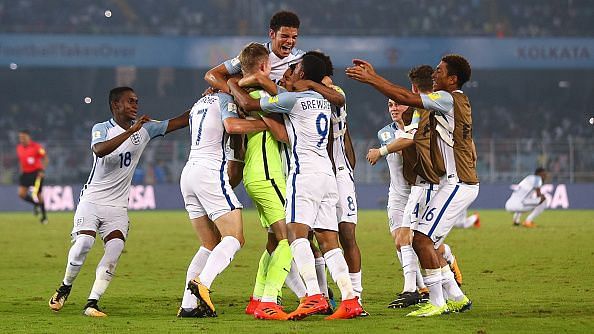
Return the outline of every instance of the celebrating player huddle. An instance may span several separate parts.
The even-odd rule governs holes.
[[[316,313],[328,314],[327,320],[366,316],[362,300],[361,255],[355,237],[357,221],[357,202],[354,181],[355,158],[347,121],[346,94],[332,82],[333,67],[329,57],[317,51],[304,52],[295,48],[300,23],[296,14],[281,11],[271,18],[268,44],[248,44],[238,56],[208,71],[205,77],[214,92],[199,99],[190,110],[171,120],[158,122],[143,116],[137,119],[138,98],[131,88],[121,87],[110,91],[110,107],[114,118],[93,127],[91,146],[95,161],[74,218],[73,238],[64,279],[49,303],[51,310],[58,311],[64,306],[76,277],[98,233],[104,242],[105,254],[98,266],[96,280],[84,310],[86,316],[105,317],[97,304],[111,280],[128,233],[127,200],[132,174],[146,145],[151,139],[186,126],[190,128],[190,152],[179,182],[188,216],[201,245],[188,266],[178,317],[216,317],[215,300],[211,300],[210,289],[217,276],[227,268],[244,243],[241,205],[234,192],[235,180],[241,179],[257,210],[268,237],[259,264],[253,293],[244,312],[262,320],[299,320]],[[429,316],[468,310],[472,304],[459,287],[462,278],[449,246],[443,243],[447,234],[477,196],[476,155],[472,138],[472,116],[468,99],[460,89],[470,77],[470,65],[461,55],[443,57],[435,71],[428,65],[411,70],[412,92],[392,84],[377,74],[368,62],[356,59],[346,73],[351,78],[371,85],[388,97],[393,122],[378,133],[382,148],[369,150],[368,160],[374,165],[381,156],[387,157],[391,178],[388,208],[389,223],[405,276],[404,290],[388,307],[397,308],[423,303],[408,316]],[[298,307],[287,313],[281,305],[280,291],[285,283],[300,300]],[[325,268],[340,290],[341,302],[334,310],[330,304]]]

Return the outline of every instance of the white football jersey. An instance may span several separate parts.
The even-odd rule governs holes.
[[[525,199],[530,198],[535,190],[536,189],[542,187],[543,181],[541,177],[537,175],[528,175],[518,184],[516,189],[513,192],[510,198],[520,203]]]
[[[139,161],[141,155],[149,141],[154,138],[165,134],[168,125],[168,121],[151,121],[144,124],[141,129],[132,135],[111,153],[103,157],[97,157],[93,152],[94,162],[90,175],[80,194],[80,201],[88,202],[101,205],[124,207],[128,207],[128,201],[130,186],[134,171]],[[111,119],[105,122],[95,124],[92,129],[92,137],[91,148],[95,144],[111,139],[126,131]]]
[[[237,117],[237,108],[231,95],[223,93],[215,93],[217,94],[207,95],[198,100],[193,106],[190,112],[189,121],[191,144],[188,161],[214,170],[224,170],[226,163],[225,147],[228,135],[225,131],[223,120],[229,117]]]
[[[269,51],[269,62],[271,66],[271,72],[269,78],[277,83],[282,79],[283,75],[289,67],[289,66],[300,62],[305,52],[296,48],[293,48],[289,56],[283,58],[279,58],[272,50],[271,41],[263,44]],[[223,63],[228,72],[232,75],[241,73],[241,65],[238,57],[235,58],[228,60]]]
[[[390,176],[390,181],[389,194],[393,195],[397,193],[399,194],[406,193],[410,188],[410,186],[403,176],[403,159],[401,154],[397,152],[386,155],[386,161],[388,165]],[[382,146],[386,145],[398,138],[405,132],[397,127],[395,123],[391,123],[378,131],[378,138]]]
[[[424,109],[434,111],[438,124],[438,133],[439,131],[438,142],[444,162],[446,173],[441,179],[441,183],[458,183],[458,178],[453,147],[454,115],[454,104],[452,95],[448,92],[444,91],[439,91],[428,94],[420,94]]]
[[[331,121],[333,133],[333,138],[329,138],[333,141],[332,145],[334,165],[337,172],[345,171],[352,172],[353,168],[350,164],[346,155],[344,135],[347,127],[347,107],[346,103],[342,108],[332,105],[332,112]],[[333,88],[346,97],[344,92],[339,86],[333,86]]]
[[[331,162],[327,151],[327,147],[331,113],[331,104],[318,93],[313,91],[303,92],[285,92],[273,97],[264,97],[259,100],[263,111],[268,112],[284,113],[288,115],[285,119],[285,124],[288,133],[290,145],[290,173],[323,173],[334,176]]]

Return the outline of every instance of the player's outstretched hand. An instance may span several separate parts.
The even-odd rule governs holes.
[[[375,70],[372,65],[368,62],[364,60],[357,59],[353,59],[354,66],[346,68],[346,74],[349,78],[365,83],[370,83],[376,74]]]
[[[379,149],[373,148],[371,150],[370,148],[366,157],[368,161],[371,165],[375,165],[381,156],[380,151]]]
[[[128,129],[129,132],[134,133],[140,130],[143,124],[148,122],[152,120],[146,115],[142,115],[141,117],[137,119],[133,125]]]

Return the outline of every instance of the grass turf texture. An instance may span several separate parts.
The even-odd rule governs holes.
[[[149,332],[293,333],[302,332],[337,333],[422,332],[483,333],[594,332],[594,250],[591,246],[591,237],[594,233],[594,213],[590,211],[547,211],[537,220],[538,228],[532,229],[511,226],[511,215],[501,211],[480,211],[482,227],[478,229],[454,230],[447,239],[459,261],[464,277],[463,289],[475,304],[471,312],[424,319],[403,317],[409,310],[392,310],[385,307],[402,287],[402,276],[383,211],[361,211],[357,234],[363,258],[364,305],[372,317],[343,321],[323,321],[322,316],[313,316],[298,322],[271,322],[257,321],[243,313],[252,288],[258,261],[266,238],[254,211],[244,211],[246,244],[226,271],[214,281],[212,295],[219,317],[215,319],[179,319],[174,316],[180,303],[187,265],[199,245],[183,211],[146,211],[130,213],[131,225],[129,239],[117,269],[116,276],[99,304],[110,317],[102,319],[87,318],[81,313],[95,276],[95,268],[102,254],[102,243],[98,241],[89,255],[63,310],[54,314],[46,304],[62,279],[69,249],[72,213],[49,213],[50,224],[42,227],[30,213],[0,213],[1,256],[0,261],[0,332],[80,333]],[[296,307],[297,301],[293,294],[285,288],[284,303],[289,311]]]

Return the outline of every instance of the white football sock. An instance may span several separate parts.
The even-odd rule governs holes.
[[[105,243],[105,252],[96,269],[96,278],[88,299],[99,300],[106,290],[115,273],[115,270],[120,256],[124,248],[125,241],[118,238],[114,238]]]
[[[520,221],[522,213],[520,212],[515,212],[513,215],[513,220],[514,224],[520,224]]]
[[[443,245],[444,247],[444,252],[442,256],[446,261],[448,264],[452,264],[455,260],[455,258],[453,254],[452,253],[451,249],[448,245],[444,243]]]
[[[528,216],[526,219],[528,221],[532,221],[542,213],[546,208],[546,201],[544,201],[533,209],[533,210]]]
[[[441,269],[426,269],[424,278],[425,284],[429,291],[430,302],[435,306],[442,307],[445,303],[444,296],[443,298],[442,284]]]
[[[212,250],[200,275],[199,276],[200,282],[205,286],[210,289],[212,283],[218,274],[228,267],[237,252],[241,247],[239,240],[231,236],[225,236],[217,246]]]
[[[197,307],[197,297],[195,297],[187,287],[188,281],[189,281],[195,278],[200,274],[204,267],[211,252],[211,251],[206,248],[201,246],[191,261],[189,266],[187,270],[186,279],[184,283],[184,291],[181,306],[183,308],[189,309],[193,309]]]
[[[419,264],[417,263],[416,277],[416,281],[418,289],[424,289],[426,288]]]
[[[320,294],[320,291],[316,274],[316,270],[314,257],[310,247],[309,240],[305,238],[300,238],[293,241],[290,246],[293,255],[293,259],[301,276],[304,281],[308,295],[310,296]]]
[[[359,301],[361,302],[361,297],[363,288],[362,285],[362,273],[360,270],[359,272],[353,273],[349,273],[350,278],[353,290],[355,296],[359,297]]]
[[[454,274],[449,267],[450,266],[446,266],[441,268],[442,278],[442,286],[446,293],[448,299],[456,301],[463,300],[464,294],[459,287],[455,279]]]
[[[88,253],[94,244],[95,238],[89,235],[83,234],[77,235],[74,243],[71,247],[69,251],[68,257],[68,261],[63,282],[64,285],[72,285],[80,271]]]
[[[325,258],[323,257],[318,257],[320,258],[315,258],[315,266],[318,284],[320,290],[323,295],[327,298],[329,297],[328,288],[328,284],[326,272],[326,265]]]
[[[474,214],[465,218],[463,224],[463,228],[468,228],[472,227],[478,218],[479,217],[475,214]]]
[[[324,256],[325,262],[328,268],[333,279],[339,288],[341,292],[342,301],[343,300],[351,299],[355,297],[352,284],[351,279],[348,272],[348,266],[345,259],[341,249],[339,248],[335,248],[325,253]]]
[[[286,278],[285,283],[289,289],[291,289],[299,299],[300,299],[306,296],[306,288],[304,283],[299,273],[297,266],[293,259],[291,263],[291,268]]]
[[[417,284],[416,280],[417,270],[419,269],[417,257],[411,245],[405,245],[401,247],[400,252],[402,259],[402,265],[404,277],[404,285],[403,292],[413,292],[417,290]]]

